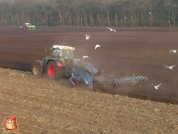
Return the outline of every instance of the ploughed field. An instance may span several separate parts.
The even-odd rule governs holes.
[[[149,80],[147,84],[143,84],[138,86],[133,86],[126,88],[122,86],[114,87],[107,89],[98,89],[105,92],[122,94],[133,97],[174,103],[178,103],[177,77],[178,75],[177,66],[171,70],[163,66],[178,65],[178,54],[169,52],[168,50],[177,49],[178,45],[177,46],[178,39],[177,37],[178,29],[164,29],[150,28],[136,29],[118,28],[116,33],[112,32],[105,28],[80,28],[76,27],[72,28],[66,27],[59,28],[53,27],[40,27],[33,31],[27,31],[19,30],[15,27],[0,27],[0,67],[4,68],[8,68],[26,71],[30,71],[32,63],[37,59],[41,59],[46,56],[45,52],[45,48],[48,48],[56,44],[72,46],[76,48],[74,53],[76,58],[82,59],[83,55],[90,57],[84,60],[93,64],[99,69],[103,69],[105,73],[120,78],[135,75],[140,75],[147,76]],[[163,83],[158,90],[155,90],[151,84],[157,85]],[[85,37],[86,33],[90,35],[90,39],[86,41]],[[96,44],[100,44],[101,48],[94,49]]]
[[[33,31],[22,31],[15,27],[0,27],[0,106],[0,123],[2,123],[4,118],[11,115],[15,115],[19,124],[19,132],[25,134],[34,133],[45,134],[74,133],[124,133],[128,134],[143,133],[150,133],[154,134],[161,133],[178,133],[178,111],[177,66],[171,70],[163,67],[167,65],[178,65],[177,53],[170,53],[169,50],[176,49],[178,40],[177,35],[178,29],[136,29],[118,28],[116,33],[112,32],[105,28],[72,28],[64,27],[60,28],[52,27],[38,27]],[[74,57],[82,59],[85,54],[90,57],[84,60],[93,64],[99,69],[103,69],[105,73],[119,78],[124,77],[133,76],[131,74],[147,76],[149,81],[145,84],[130,86],[109,86],[106,88],[98,87],[98,90],[108,93],[94,92],[89,90],[87,86],[79,85],[73,90],[68,79],[64,79],[57,81],[41,78],[35,78],[30,72],[32,63],[36,60],[45,57],[45,48],[56,44],[72,46],[76,48]],[[154,89],[151,84],[156,85],[162,83],[158,90]],[[86,33],[90,35],[90,39],[86,41],[85,36]],[[101,47],[95,50],[94,47],[98,43]],[[107,94],[109,93],[119,94],[120,95]],[[163,103],[165,102],[174,103],[174,104]],[[0,132],[4,129],[0,127]]]

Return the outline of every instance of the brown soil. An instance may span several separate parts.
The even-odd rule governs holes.
[[[178,29],[117,29],[116,33],[111,32],[104,28],[56,28],[40,27],[33,31],[22,31],[15,27],[0,27],[0,67],[10,69],[0,69],[0,81],[1,117],[2,123],[4,117],[11,115],[16,115],[18,119],[20,132],[25,133],[56,134],[60,133],[176,133],[178,129],[178,124],[177,113],[178,109],[177,105],[148,101],[151,100],[177,104],[178,102],[177,79],[177,67],[171,70],[163,67],[167,65],[177,65],[177,55],[168,51],[172,49],[177,49],[177,44],[178,40],[177,35]],[[44,47],[50,47],[55,44],[60,44],[76,47],[75,57],[81,59],[83,55],[88,55],[90,59],[84,59],[88,62],[93,63],[98,69],[104,69],[104,73],[119,77],[133,76],[131,74],[147,76],[149,80],[147,84],[128,87],[123,86],[115,87],[110,86],[101,90],[108,93],[121,94],[126,96],[111,95],[97,92],[93,92],[84,87],[79,85],[76,89],[72,89],[69,81],[65,79],[58,81],[50,81],[47,79],[40,79],[34,78],[30,72],[31,66],[34,60],[41,59],[45,56]],[[163,83],[157,91],[150,85]],[[85,33],[91,34],[90,40],[85,40]],[[101,47],[95,50],[94,46],[99,43]],[[137,99],[127,97],[127,96],[139,98]],[[11,69],[21,70],[23,71],[16,71]],[[148,100],[140,100],[140,99],[150,99]]]
[[[177,33],[178,29],[117,29],[117,33],[111,32],[105,28],[53,28],[43,27],[33,31],[21,31],[14,27],[8,28],[1,28],[0,36],[1,40],[0,49],[0,59],[0,67],[7,68],[30,71],[32,63],[37,59],[42,59],[45,55],[44,49],[55,44],[61,44],[76,47],[75,57],[82,59],[83,55],[88,55],[90,59],[85,59],[85,61],[90,62],[100,69],[104,69],[104,73],[117,77],[122,77],[133,76],[131,74],[147,76],[149,80],[148,85],[143,85],[139,88],[134,86],[129,90],[119,87],[105,90],[106,92],[115,93],[122,93],[132,97],[138,97],[142,99],[149,99],[157,101],[163,101],[173,103],[178,103],[177,77],[178,73],[176,66],[174,69],[170,70],[163,66],[170,65],[177,65],[177,54],[171,53],[168,51],[172,49],[177,49],[177,41],[178,43]],[[151,84],[158,85],[156,84],[162,83],[161,87],[156,91]],[[89,40],[85,40],[85,34],[87,33],[91,35]],[[94,48],[97,43],[102,46],[95,50]]]

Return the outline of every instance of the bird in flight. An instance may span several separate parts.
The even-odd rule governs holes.
[[[87,40],[91,37],[90,36],[89,34],[88,36],[86,32],[86,40]]]
[[[176,52],[178,51],[176,50],[171,50],[169,52],[177,53]]]
[[[109,27],[106,28],[109,29],[111,31],[116,32],[116,30]]]
[[[87,56],[83,56],[83,59],[88,58],[90,57]]]
[[[163,83],[159,83],[161,84],[154,86],[155,89],[158,89],[161,85]],[[153,85],[153,84],[152,83],[152,85]]]
[[[97,44],[95,45],[95,49],[101,46]]]
[[[177,66],[175,65],[171,66],[165,66],[166,68],[173,69],[173,67]]]

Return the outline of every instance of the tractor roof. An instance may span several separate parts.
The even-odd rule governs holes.
[[[75,48],[73,47],[60,45],[53,45],[53,48],[66,49],[71,50],[75,50]]]

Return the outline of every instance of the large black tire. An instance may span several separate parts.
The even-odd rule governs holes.
[[[64,68],[60,67],[58,67],[54,61],[51,61],[47,64],[46,69],[46,73],[48,78],[58,80],[62,78],[63,76],[64,78]]]
[[[31,71],[33,75],[37,77],[41,77],[43,74],[43,70],[39,62],[35,61],[32,66]]]

